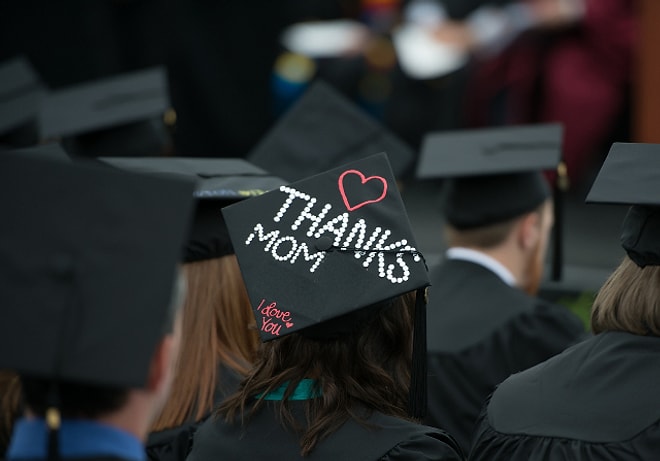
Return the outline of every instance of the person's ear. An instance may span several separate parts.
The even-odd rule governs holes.
[[[172,372],[172,368],[176,352],[176,343],[174,335],[167,335],[159,342],[153,355],[151,360],[147,382],[145,386],[146,390],[151,391],[159,391],[163,386],[167,386]]]
[[[529,250],[535,248],[541,236],[540,214],[535,211],[524,216],[519,223],[518,234],[519,238],[518,239],[520,247],[525,250]]]

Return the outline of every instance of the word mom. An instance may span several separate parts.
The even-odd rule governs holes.
[[[364,258],[362,265],[366,270],[377,260],[379,278],[385,278],[393,283],[403,283],[410,278],[410,269],[403,258],[404,254],[412,254],[414,262],[420,262],[421,258],[414,247],[409,246],[406,238],[386,244],[393,232],[378,226],[373,229],[367,238],[368,224],[361,218],[351,222],[349,212],[344,212],[330,219],[326,217],[332,208],[331,204],[325,204],[318,210],[314,211],[318,200],[289,186],[281,186],[279,190],[286,194],[286,199],[273,218],[274,223],[281,223],[295,199],[305,201],[305,206],[289,227],[291,231],[305,232],[306,237],[318,239],[323,236],[329,236],[335,249],[352,249],[356,259]],[[306,243],[290,235],[282,235],[282,230],[276,229],[267,231],[263,224],[257,223],[245,241],[245,245],[251,245],[254,241],[265,242],[264,251],[269,252],[275,260],[293,264],[299,261],[313,262],[308,270],[314,273],[326,257],[326,251],[311,251]],[[393,262],[386,263],[386,258],[393,259]]]

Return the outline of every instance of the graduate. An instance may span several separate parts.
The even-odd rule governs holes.
[[[543,460],[656,460],[660,441],[660,418],[657,411],[660,399],[654,385],[660,378],[657,358],[660,351],[660,295],[658,291],[660,276],[660,219],[658,186],[660,179],[660,145],[618,143],[613,145],[587,198],[587,202],[632,205],[623,223],[620,241],[627,254],[599,291],[592,308],[591,325],[594,336],[551,359],[504,381],[488,401],[480,418],[472,445],[471,459],[492,461]]]
[[[180,358],[176,364],[171,392],[163,409],[153,424],[147,443],[147,454],[151,460],[183,459],[187,456],[192,435],[200,422],[206,419],[225,397],[235,392],[240,382],[251,367],[260,343],[252,310],[225,222],[221,210],[224,206],[259,195],[283,185],[284,181],[241,159],[225,158],[221,159],[178,157],[154,158],[135,158],[105,157],[98,160],[117,168],[156,175],[175,175],[195,181],[195,211],[183,254],[183,271],[187,284],[187,292],[184,304]]]
[[[251,459],[368,460],[463,460],[460,449],[446,432],[415,423],[425,410],[425,309],[424,288],[429,284],[424,260],[418,251],[386,155],[380,153],[225,208],[223,212],[239,262],[262,341],[257,360],[240,387],[196,433],[189,461],[212,459],[235,460]]]
[[[561,127],[556,124],[487,130],[478,130],[430,135],[426,140],[418,170],[425,177],[446,177],[443,206],[446,222],[446,239],[449,247],[444,261],[431,270],[428,316],[429,412],[427,423],[448,430],[467,451],[470,435],[484,401],[497,385],[511,374],[528,368],[558,353],[581,339],[585,333],[581,321],[565,309],[535,297],[540,282],[553,220],[553,208],[551,190],[541,171],[555,169],[560,160]]]
[[[19,374],[26,416],[15,424],[6,460],[73,459],[109,459],[139,461],[146,459],[143,444],[152,421],[167,398],[180,335],[180,306],[184,288],[178,276],[178,263],[192,205],[193,184],[179,179],[149,177],[33,156],[4,153],[0,158],[0,197],[3,219],[0,225],[0,367]]]

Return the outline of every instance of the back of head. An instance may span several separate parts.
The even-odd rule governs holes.
[[[234,389],[235,381],[247,372],[258,347],[258,339],[250,304],[221,210],[225,206],[256,196],[284,184],[284,181],[240,158],[226,158],[220,159],[183,157],[141,158],[104,157],[98,160],[113,167],[158,176],[184,177],[196,182],[194,215],[183,254],[184,271],[189,287],[184,309],[181,357],[177,364],[171,395],[152,430],[159,431],[202,419],[210,412],[220,398]]]
[[[242,376],[248,373],[259,345],[259,340],[249,301],[235,255],[228,254],[223,256],[187,263],[184,268],[188,289],[183,311],[182,342],[170,396],[151,430],[157,431],[178,426],[188,421],[197,421],[209,414],[217,403],[215,397],[235,390],[227,387],[227,377],[220,373],[230,371]]]
[[[264,396],[274,392],[283,403],[274,406],[287,428],[300,430],[302,452],[307,455],[317,442],[337,429],[349,418],[360,419],[365,409],[401,416],[419,416],[425,411],[426,358],[425,304],[424,289],[429,283],[423,256],[416,249],[413,234],[387,158],[380,153],[222,209],[241,268],[263,344],[257,364],[243,383],[240,392],[227,401],[221,411],[232,421],[251,409],[249,403],[260,393],[255,411],[264,405]],[[303,404],[307,409],[307,422],[294,421],[288,400],[299,385],[308,386],[311,379],[313,394]],[[409,306],[400,296],[416,291],[414,319],[411,323]]]
[[[97,401],[93,390],[120,390],[153,387],[153,361],[166,337],[171,331],[180,299],[177,278],[177,265],[192,203],[193,184],[181,180],[148,177],[103,169],[90,165],[56,162],[42,158],[6,154],[0,157],[0,200],[4,214],[0,234],[0,332],[0,367],[15,370],[25,378],[27,404],[40,416],[45,409],[56,411],[61,404],[66,416],[94,416],[122,403],[121,392],[102,392],[96,395],[109,395],[108,404]],[[165,376],[167,365],[163,360],[156,374]],[[53,430],[59,425],[58,418],[48,418]]]
[[[634,334],[660,336],[660,229],[660,201],[658,191],[660,180],[660,144],[614,143],[586,199],[586,203],[606,203],[631,205],[622,225],[621,243],[626,253],[623,261],[600,289],[593,306],[591,320],[594,333],[609,331],[626,331]]]
[[[638,266],[633,260],[626,256],[622,262],[601,288],[594,302],[591,315],[591,329],[596,334],[608,331],[623,331],[635,334],[660,336],[660,266],[655,265],[643,267]]]
[[[257,398],[254,407],[255,396],[265,396],[281,387],[285,388],[283,398],[278,403],[280,420],[289,427],[300,430],[303,454],[309,453],[315,445],[351,418],[361,421],[369,412],[377,411],[388,415],[407,418],[413,331],[414,293],[408,294],[375,304],[346,315],[344,320],[350,320],[350,328],[319,340],[319,335],[305,330],[262,345],[255,366],[243,382],[241,390],[223,403],[219,411],[230,421],[244,414],[250,415],[266,403],[262,398]],[[307,422],[296,421],[289,409],[288,397],[293,393],[300,382],[309,378],[315,379],[314,392],[324,398],[306,400],[307,409]]]

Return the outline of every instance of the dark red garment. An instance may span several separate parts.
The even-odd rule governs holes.
[[[595,160],[598,153],[610,139],[611,133],[628,103],[637,30],[633,0],[586,0],[586,13],[581,22],[573,27],[557,30],[533,30],[522,35],[499,55],[491,59],[477,59],[474,64],[473,77],[467,92],[467,121],[470,126],[480,126],[545,122],[562,122],[565,128],[564,156],[571,179],[580,179]]]

